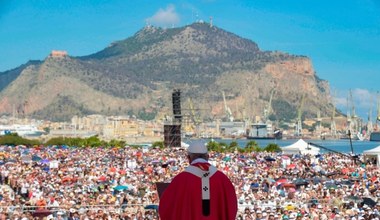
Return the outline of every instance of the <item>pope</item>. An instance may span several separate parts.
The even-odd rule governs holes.
[[[235,220],[238,208],[237,203],[237,199],[235,189],[228,177],[222,172],[208,162],[209,156],[207,148],[204,143],[194,142],[188,148],[187,155],[190,165],[182,172],[176,176],[162,194],[159,205],[159,211],[160,219],[165,220]]]

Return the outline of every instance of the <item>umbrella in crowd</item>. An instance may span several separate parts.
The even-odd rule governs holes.
[[[5,165],[9,166],[10,165],[14,165],[16,163],[12,162],[6,162]]]
[[[148,205],[143,208],[145,209],[149,209],[158,210],[158,205],[155,205],[151,204],[153,205]]]
[[[161,162],[158,160],[153,160],[152,163],[154,165],[159,164]]]
[[[342,185],[352,186],[353,184],[353,182],[349,180],[344,180],[339,183]]]
[[[288,188],[296,188],[296,185],[291,183],[283,183],[279,185],[278,184],[277,188],[281,187]]]
[[[32,161],[33,161],[37,162],[42,160],[42,158],[38,156],[34,155],[32,157]]]
[[[375,201],[371,198],[367,197],[363,197],[362,200],[363,200],[362,205],[369,205],[367,206],[372,207],[376,206],[377,202]]]
[[[227,162],[230,161],[231,161],[231,157],[226,156],[226,158],[225,156],[222,160]]]
[[[129,189],[128,186],[123,185],[119,185],[115,187],[112,189],[120,191],[124,190],[128,190]]]
[[[334,183],[330,182],[326,182],[324,186],[328,189],[336,189],[339,187]]]
[[[284,178],[280,178],[282,179],[278,179],[276,182],[276,185],[280,185],[286,183],[288,183],[288,180]]]
[[[361,197],[353,195],[345,197],[346,200],[351,201],[355,203],[359,203],[363,202],[363,199]]]
[[[276,159],[272,157],[267,156],[267,157],[264,158],[265,160],[269,162],[273,162],[277,160]]]
[[[174,159],[170,159],[166,162],[169,164],[174,165],[176,162],[176,160]]]
[[[320,183],[326,181],[327,181],[327,179],[323,177],[316,176],[310,179],[310,180],[314,182],[312,183]]]
[[[305,179],[297,178],[299,179],[294,180],[296,181],[291,182],[297,186],[297,187],[302,186],[306,186],[310,183]]]
[[[46,164],[50,162],[48,159],[45,159],[41,160],[41,163]]]

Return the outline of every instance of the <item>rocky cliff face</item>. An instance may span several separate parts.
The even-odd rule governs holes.
[[[220,118],[224,117],[224,106],[222,92],[226,94],[226,102],[237,118],[261,116],[269,101],[270,94],[274,91],[272,103],[273,117],[279,120],[294,118],[303,95],[305,104],[304,113],[312,118],[319,109],[323,113],[331,109],[329,86],[327,82],[316,77],[311,61],[307,57],[291,55],[279,52],[261,51],[255,43],[215,27],[198,23],[180,28],[164,29],[149,27],[143,29],[130,38],[113,43],[102,51],[85,57],[49,56],[42,62],[32,62],[13,72],[0,73],[0,81],[6,76],[9,82],[0,92],[0,112],[10,114],[15,108],[20,114],[52,120],[68,120],[74,115],[97,113],[108,115],[117,114],[133,114],[148,118],[158,115],[171,114],[171,93],[173,89],[181,89],[183,96],[182,108],[185,112],[189,109],[187,99],[191,97],[196,108],[203,109],[200,113],[204,119]]]

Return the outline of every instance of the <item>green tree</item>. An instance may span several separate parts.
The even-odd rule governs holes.
[[[163,149],[165,146],[164,147],[164,142],[162,141],[157,141],[152,143],[152,147],[155,148]]]
[[[259,152],[263,150],[258,146],[258,145],[256,141],[252,140],[253,141],[249,141],[246,145],[245,150],[245,152],[249,153],[252,152]]]
[[[126,145],[125,141],[122,141],[113,139],[107,144],[110,146],[120,148],[120,147],[124,147]]]
[[[31,140],[23,138],[19,136],[17,135],[19,134],[11,133],[13,134],[9,134],[1,136],[0,137],[0,145],[37,145],[41,143],[37,140]]]
[[[218,142],[214,141],[210,141],[207,143],[207,147],[209,151],[215,151],[215,152],[219,150],[219,148],[220,144]]]
[[[234,152],[236,148],[237,149],[239,147],[238,143],[236,141],[232,141],[228,147],[227,151],[230,152]]]
[[[65,145],[66,143],[66,142],[63,137],[58,137],[50,139],[44,144],[49,145]]]
[[[280,152],[282,151],[280,147],[276,144],[271,143],[267,145],[264,149],[264,151],[269,152]]]
[[[219,147],[217,151],[218,152],[226,152],[228,149],[229,145],[223,142],[221,142],[220,144],[219,142]]]

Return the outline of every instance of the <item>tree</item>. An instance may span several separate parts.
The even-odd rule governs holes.
[[[230,152],[234,152],[236,148],[237,149],[239,147],[238,143],[236,141],[232,141],[228,147],[227,151]]]
[[[55,138],[50,139],[44,144],[49,145],[65,145],[67,143],[67,139],[66,141],[63,137],[57,137]]]
[[[40,142],[36,140],[31,140],[23,138],[19,136],[15,133],[11,133],[13,134],[9,134],[1,136],[0,137],[0,145],[36,145],[40,144]]]
[[[219,143],[215,141],[209,141],[207,144],[208,151],[218,151],[219,147]]]
[[[157,141],[153,143],[152,142],[152,147],[155,148],[163,149],[165,146],[164,147],[164,142],[162,141]]]
[[[259,152],[263,150],[258,146],[258,145],[256,141],[252,140],[250,141],[246,144],[245,151],[246,152],[250,153],[251,152]]]
[[[264,151],[269,152],[280,152],[282,151],[280,147],[276,144],[271,143],[267,145],[264,149]]]
[[[126,145],[125,141],[122,141],[113,139],[108,143],[109,146],[118,147],[116,148],[124,147]]]

